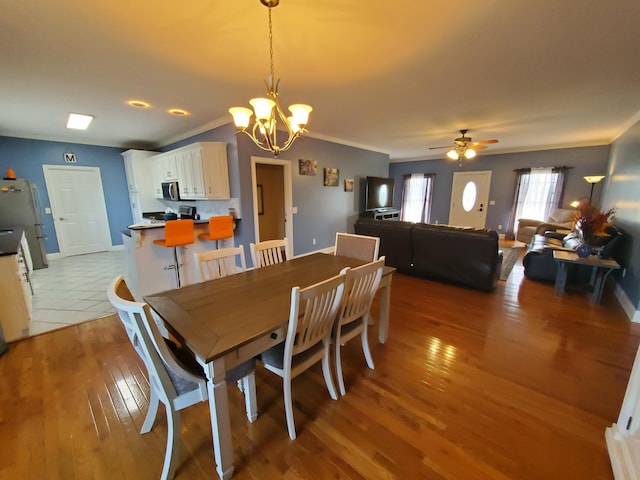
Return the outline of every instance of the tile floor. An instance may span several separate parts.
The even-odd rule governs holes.
[[[107,252],[67,257],[48,261],[50,267],[32,271],[31,278],[34,291],[33,302],[33,314],[30,329],[30,336],[115,313],[115,310],[108,301],[106,295],[107,288],[114,277],[124,273],[125,250]]]

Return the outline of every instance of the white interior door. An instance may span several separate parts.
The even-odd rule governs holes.
[[[450,206],[449,225],[469,227],[484,228],[485,226],[491,179],[491,171],[480,171],[476,172],[458,172],[454,173]]]
[[[44,174],[54,221],[56,234],[61,254],[67,256],[99,252],[109,250],[111,246],[111,239],[106,208],[99,167],[84,167],[43,165]]]

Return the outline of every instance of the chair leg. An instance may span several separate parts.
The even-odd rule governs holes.
[[[178,259],[177,251],[177,247],[173,247],[174,249],[174,263],[176,271],[177,283],[177,287],[179,288],[181,287],[180,274],[180,267]]]
[[[334,336],[335,362],[335,367],[339,390],[342,397],[346,393],[343,376],[341,362],[341,349],[340,340],[338,335]],[[337,328],[341,328],[338,325]]]
[[[361,337],[362,347],[368,367],[373,370],[375,367],[369,347],[368,340],[368,327],[367,329],[369,315],[365,315],[362,320],[364,325],[361,333]]]
[[[157,413],[159,402],[158,397],[153,387],[151,387],[151,396],[147,413],[141,429],[141,434],[148,433],[152,429]]]
[[[179,454],[181,423],[180,413],[169,406],[166,406],[167,420],[167,440],[164,464],[160,479],[163,480],[170,480],[174,478],[176,468]]]
[[[324,343],[324,355],[322,361],[323,376],[331,397],[334,401],[338,399],[337,393],[334,385],[332,379],[330,368],[330,343],[327,339],[322,343]]]
[[[240,381],[242,385],[242,391],[244,395],[245,399],[245,404],[246,412],[248,420],[252,423],[256,420],[258,416],[257,405],[256,390],[255,385],[255,372],[250,372],[247,376],[243,377]]]
[[[292,397],[291,386],[291,379],[290,372],[285,372],[285,376],[283,378],[283,388],[284,396],[285,410],[288,432],[291,439],[294,440],[296,439],[296,434],[293,413]]]

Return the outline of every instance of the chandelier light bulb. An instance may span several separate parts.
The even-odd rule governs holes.
[[[295,104],[288,107],[293,117],[294,123],[303,127],[308,123],[309,115],[313,109],[309,105],[303,104]]]
[[[469,148],[465,150],[464,154],[465,158],[470,159],[474,158],[477,154],[475,150]]]

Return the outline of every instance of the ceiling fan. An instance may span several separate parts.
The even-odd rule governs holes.
[[[498,139],[485,140],[473,142],[471,137],[467,137],[466,134],[469,130],[460,130],[461,136],[454,139],[454,145],[431,147],[428,149],[436,149],[451,148],[447,153],[447,157],[453,160],[463,159],[461,158],[472,159],[477,155],[476,150],[481,150],[487,148],[486,145],[491,144],[498,143]]]

